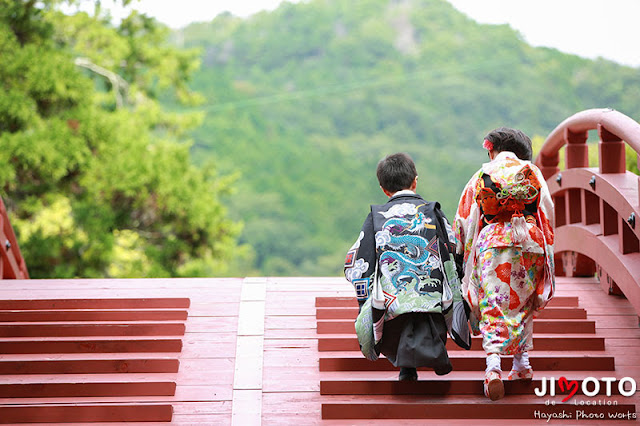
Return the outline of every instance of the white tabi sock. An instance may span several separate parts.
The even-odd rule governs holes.
[[[501,360],[499,355],[497,354],[489,354],[486,359],[486,368],[485,372],[488,373],[488,372],[493,370],[494,371],[501,372]]]
[[[524,353],[519,353],[514,355],[512,369],[518,371],[523,371],[528,369],[531,368],[529,361],[529,359],[528,352],[522,352]]]

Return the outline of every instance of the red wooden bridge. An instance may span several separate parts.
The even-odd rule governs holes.
[[[477,340],[469,352],[449,346],[454,372],[442,377],[425,368],[417,382],[397,382],[397,371],[385,360],[369,362],[360,355],[353,327],[357,306],[351,286],[342,278],[149,279],[121,280],[30,280],[7,216],[1,206],[2,282],[0,289],[0,423],[91,423],[96,424],[169,423],[182,425],[455,424],[529,424],[552,422],[566,424],[616,424],[636,419],[640,395],[634,388],[640,379],[640,270],[639,177],[625,169],[625,148],[640,153],[640,125],[617,111],[597,109],[581,112],[565,120],[549,135],[536,161],[548,180],[556,205],[557,296],[535,321],[532,362],[536,378],[530,383],[505,383],[506,397],[494,403],[482,395],[484,355]],[[597,133],[599,166],[588,167],[589,132]],[[565,168],[559,169],[560,151],[564,151]],[[545,387],[545,395],[535,395]]]

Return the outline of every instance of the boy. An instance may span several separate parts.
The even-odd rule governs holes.
[[[467,350],[471,345],[466,313],[452,254],[454,249],[452,231],[437,202],[428,202],[415,193],[418,177],[413,160],[405,152],[388,155],[377,164],[377,177],[382,190],[390,199],[385,205],[372,205],[358,238],[347,254],[344,271],[346,279],[354,285],[360,308],[356,329],[363,354],[370,359],[376,359],[380,352],[395,366],[400,368],[399,380],[417,380],[417,367],[432,367],[439,376],[449,373],[452,369],[445,346],[448,331],[457,344]],[[378,310],[372,296],[378,283],[383,292],[376,296],[385,300]],[[373,334],[373,342],[365,342]]]

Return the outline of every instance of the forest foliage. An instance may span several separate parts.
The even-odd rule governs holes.
[[[295,4],[283,3],[276,11],[259,13],[245,20],[225,13],[210,22],[193,24],[173,34],[178,46],[202,49],[202,66],[194,75],[192,87],[205,97],[203,124],[192,132],[197,163],[213,158],[224,173],[239,172],[236,194],[226,202],[233,218],[245,222],[240,241],[254,248],[253,269],[261,275],[339,275],[344,255],[357,236],[370,205],[386,202],[375,178],[375,165],[383,156],[401,150],[414,157],[420,177],[418,192],[428,199],[441,201],[446,215],[452,220],[462,187],[487,157],[481,146],[484,134],[500,125],[519,128],[540,142],[565,118],[583,109],[612,107],[638,120],[640,116],[640,71],[604,60],[589,60],[550,49],[530,47],[509,25],[480,25],[442,0],[312,0]],[[628,155],[631,165],[637,156]]]
[[[334,275],[341,272],[344,255],[357,236],[370,205],[386,202],[375,177],[375,166],[383,156],[402,150],[415,159],[420,177],[418,192],[427,199],[440,201],[447,216],[452,219],[462,187],[487,156],[481,146],[484,134],[498,126],[516,127],[533,137],[537,145],[565,118],[583,109],[612,107],[638,120],[640,116],[640,72],[602,59],[589,60],[552,49],[531,47],[508,25],[480,25],[441,0],[308,0],[242,19],[225,12],[213,20],[174,31],[135,11],[121,22],[114,23],[97,0],[84,2],[95,6],[92,12],[61,13],[61,6],[80,2],[72,0],[0,0],[0,145],[0,187],[32,277],[106,277]]]
[[[152,277],[221,275],[227,272],[233,260],[232,255],[247,251],[235,243],[241,225],[228,219],[220,198],[230,190],[229,181],[211,168],[204,170],[193,165],[188,145],[180,142],[188,130],[200,123],[202,113],[172,113],[158,102],[161,94],[192,106],[200,98],[188,88],[187,81],[199,65],[198,51],[176,48],[167,42],[169,30],[146,16],[134,13],[114,27],[96,1],[94,13],[63,14],[59,8],[64,1],[26,1],[0,0],[0,80],[4,89],[0,100],[0,186],[31,277]]]

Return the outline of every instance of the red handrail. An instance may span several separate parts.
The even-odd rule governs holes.
[[[590,109],[575,114],[566,119],[555,128],[548,136],[535,162],[541,169],[546,179],[558,172],[559,156],[559,150],[567,144],[566,163],[566,168],[583,167],[588,167],[588,161],[586,143],[588,130],[597,130],[600,137],[599,149],[600,157],[600,173],[622,172],[627,169],[624,159],[624,151],[619,150],[620,144],[625,142],[632,147],[638,156],[638,163],[640,168],[640,126],[637,122],[625,115],[613,109]]]
[[[0,197],[0,256],[2,260],[0,263],[0,279],[28,279],[29,277],[26,265],[20,251],[16,237],[8,217],[6,209],[3,201]]]

